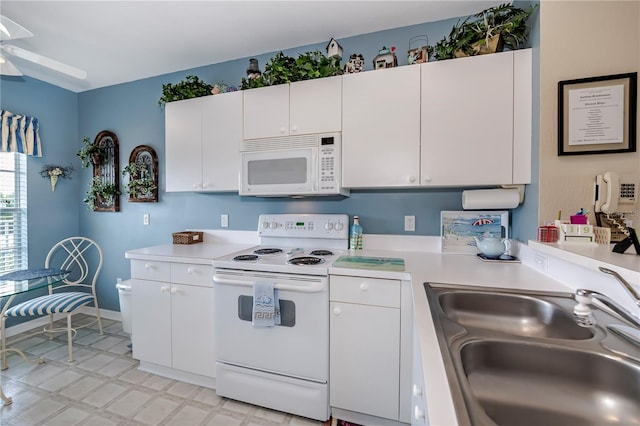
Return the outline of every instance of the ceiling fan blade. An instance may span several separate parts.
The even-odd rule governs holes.
[[[0,56],[0,75],[13,76],[21,76],[24,74],[18,70],[13,64],[1,55]]]
[[[13,45],[3,44],[0,48],[10,54],[17,57],[43,66],[78,79],[85,79],[87,75],[86,71],[60,62],[33,52],[18,47]]]
[[[34,35],[31,32],[19,24],[4,16],[0,14],[0,41],[30,37]]]

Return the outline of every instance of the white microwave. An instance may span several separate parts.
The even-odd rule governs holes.
[[[349,191],[341,186],[341,133],[324,133],[260,139],[246,140],[241,143],[241,170],[239,195],[244,196],[290,196],[349,195]]]

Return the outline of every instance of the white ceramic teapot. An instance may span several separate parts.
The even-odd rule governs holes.
[[[477,248],[486,256],[490,258],[497,258],[509,250],[510,250],[510,241],[507,239],[502,239],[497,237],[487,236],[479,238],[474,236],[476,243]]]

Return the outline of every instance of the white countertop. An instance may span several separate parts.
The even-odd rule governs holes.
[[[346,275],[412,281],[414,325],[417,331],[424,372],[426,391],[428,424],[455,425],[457,421],[431,314],[423,284],[429,282],[475,286],[544,291],[573,292],[572,288],[554,279],[534,267],[534,250],[557,257],[566,257],[562,260],[594,270],[593,260],[571,250],[564,250],[531,241],[529,247],[520,245],[521,254],[515,253],[523,259],[523,263],[497,263],[483,262],[474,255],[462,254],[440,254],[438,237],[364,235],[364,246],[371,248],[348,254],[372,257],[384,257],[401,258],[405,259],[405,271],[384,271],[365,269],[330,267],[329,274]],[[245,234],[239,243],[223,231],[221,236],[213,234],[205,236],[204,243],[189,245],[166,245],[127,251],[126,258],[133,259],[211,264],[215,258],[247,249],[257,245],[250,234]],[[603,261],[608,266],[616,267],[617,263],[613,261]],[[620,269],[628,274],[630,266],[626,264]],[[606,258],[610,255],[603,250],[601,255]]]

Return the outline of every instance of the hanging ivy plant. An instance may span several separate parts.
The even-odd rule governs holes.
[[[339,57],[334,57],[328,58],[319,51],[307,52],[299,55],[297,59],[284,55],[282,51],[277,54],[266,64],[264,73],[260,76],[254,79],[242,78],[241,87],[243,90],[252,88],[283,84],[312,79],[341,75],[342,71]]]

